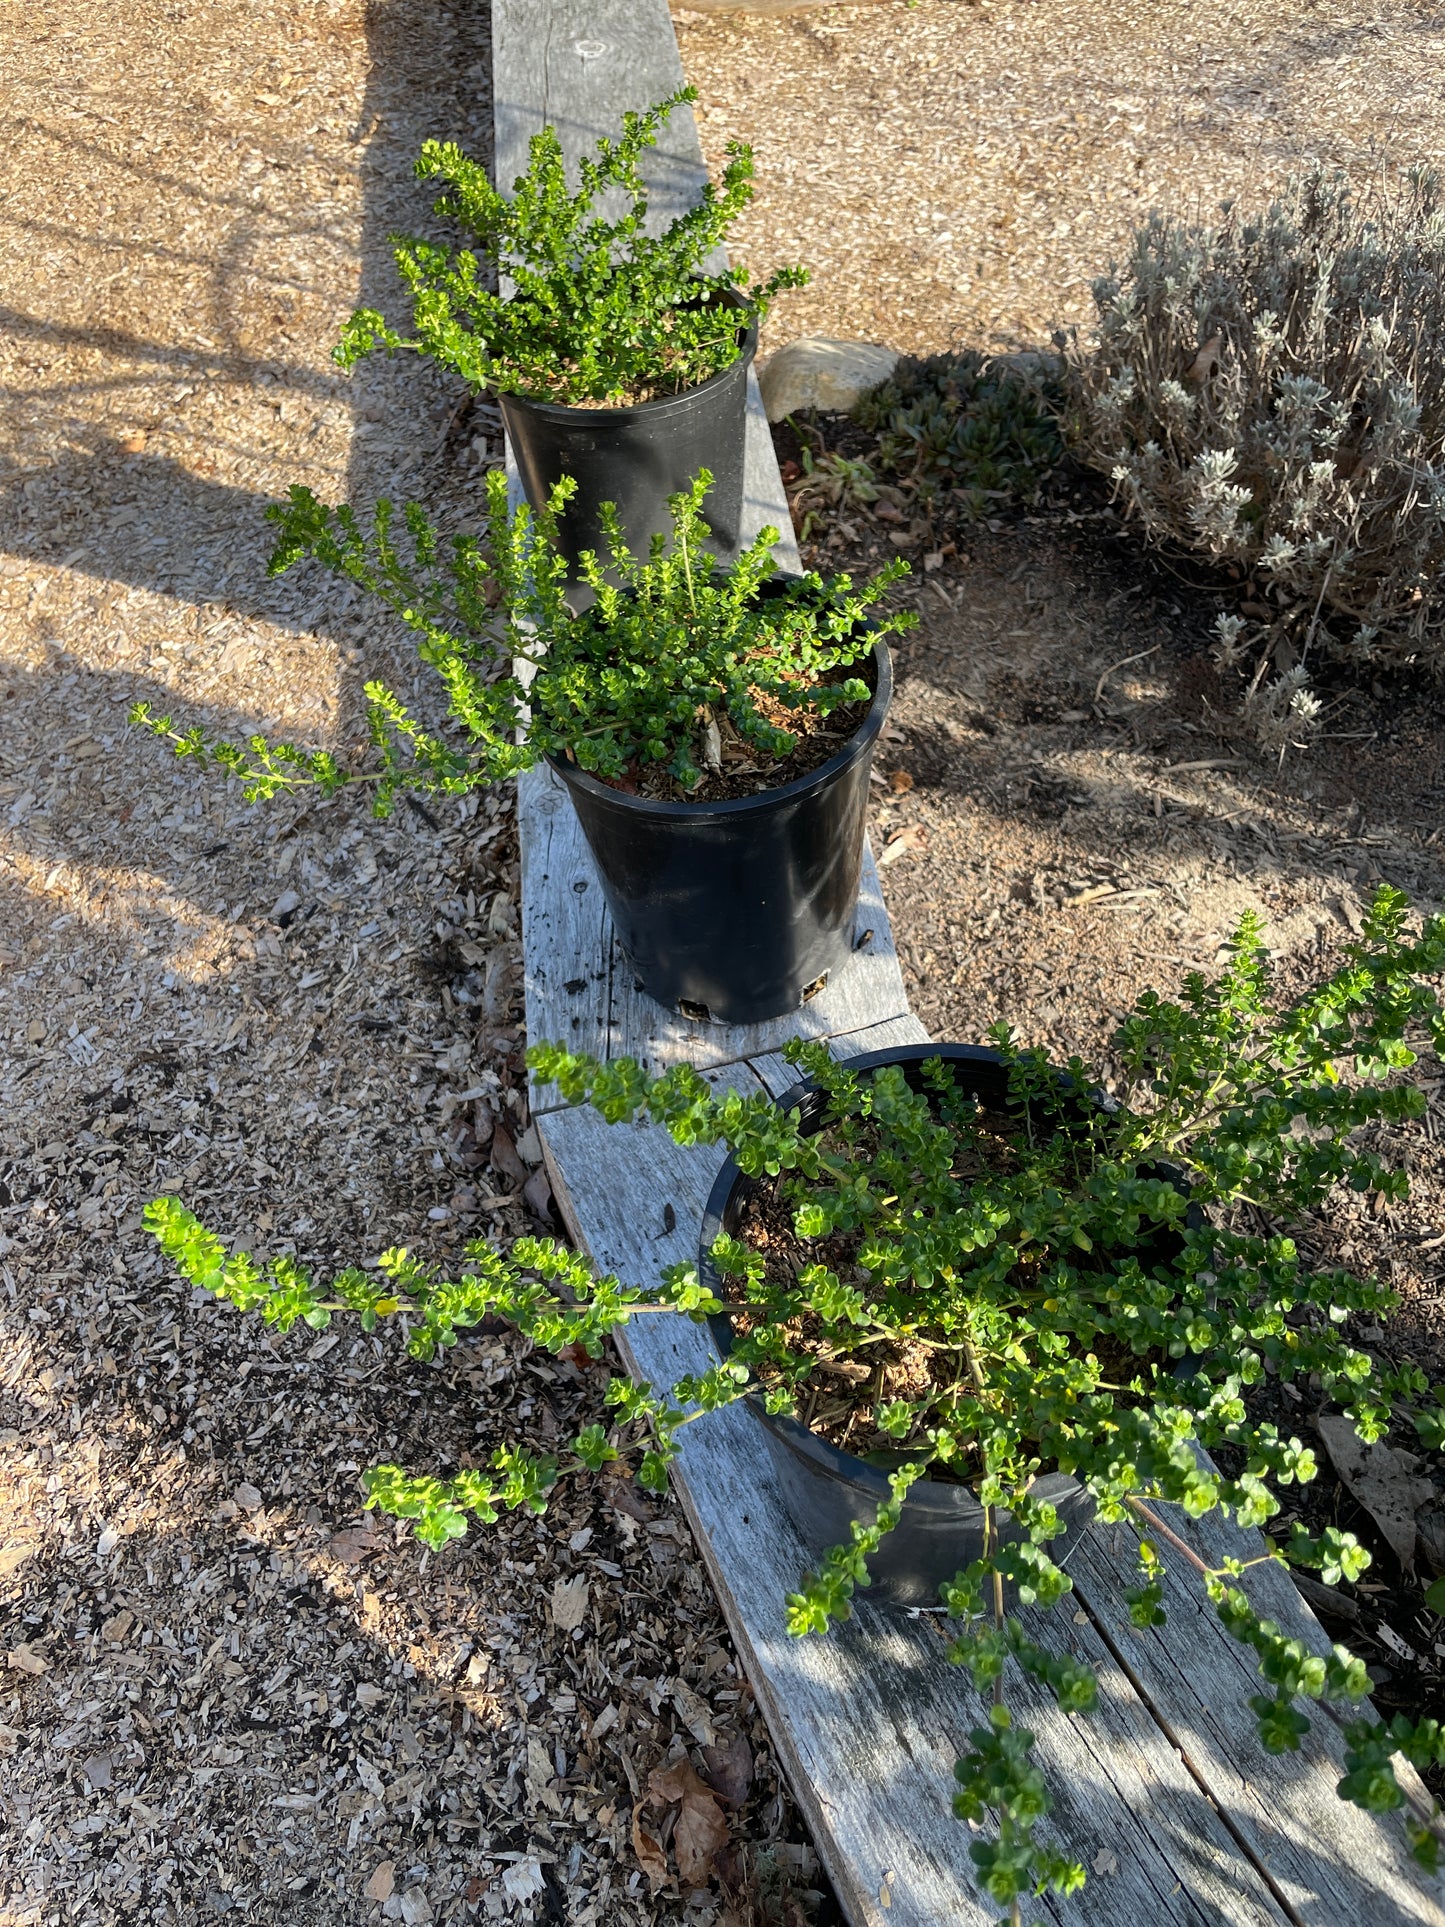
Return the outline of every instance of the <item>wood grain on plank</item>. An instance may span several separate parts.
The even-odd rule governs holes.
[[[1225,1635],[1192,1568],[1168,1542],[1158,1544],[1169,1571],[1165,1626],[1143,1630],[1131,1626],[1123,1589],[1137,1583],[1133,1533],[1096,1526],[1072,1548],[1068,1565],[1080,1597],[1195,1769],[1204,1777],[1248,1848],[1261,1862],[1302,1927],[1396,1927],[1445,1927],[1439,1886],[1410,1859],[1402,1815],[1372,1816],[1340,1799],[1335,1788],[1345,1769],[1343,1732],[1326,1711],[1315,1708],[1300,1753],[1275,1756],[1264,1750],[1246,1701],[1264,1690],[1254,1651]],[[1271,1563],[1254,1568],[1239,1582],[1262,1612],[1312,1650],[1327,1655],[1332,1643],[1283,1570]],[[1168,1525],[1210,1565],[1264,1558],[1265,1548],[1259,1533],[1241,1530],[1217,1514],[1187,1521],[1176,1507],[1160,1507]],[[1412,1770],[1400,1761],[1401,1779],[1423,1793]]]
[[[495,179],[506,190],[527,167],[529,138],[548,124],[556,128],[565,160],[572,166],[605,134],[616,139],[624,111],[649,108],[684,85],[682,67],[665,0],[618,0],[598,5],[589,0],[497,0],[492,9]],[[706,171],[690,106],[676,108],[643,166],[654,222],[665,225],[696,202]]]
[[[884,1020],[862,1028],[830,1035],[826,1041],[833,1057],[844,1059],[874,1051],[931,1042],[927,1029],[909,1012],[901,1016]],[[800,1073],[779,1051],[750,1055],[749,1063],[773,1098],[779,1098],[800,1081]]]

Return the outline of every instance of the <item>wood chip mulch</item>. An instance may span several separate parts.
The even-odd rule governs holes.
[[[318,572],[267,582],[265,505],[302,480],[328,498],[441,500],[447,527],[476,525],[482,474],[500,458],[496,419],[408,356],[342,376],[326,357],[353,304],[393,298],[388,233],[428,219],[409,163],[429,134],[488,150],[491,111],[486,13],[466,0],[214,0],[202,11],[166,0],[51,0],[0,45],[4,392],[0,407],[0,1883],[5,1923],[352,1923],[492,1920],[796,1927],[820,1917],[820,1878],[678,1509],[615,1481],[565,1484],[545,1521],[508,1517],[437,1557],[361,1509],[360,1469],[381,1459],[447,1473],[513,1436],[548,1445],[600,1416],[605,1373],[532,1357],[508,1334],[475,1335],[432,1368],[346,1325],[279,1338],[178,1285],[139,1226],[147,1199],[176,1193],[236,1244],[330,1268],[399,1244],[453,1262],[466,1238],[551,1228],[551,1206],[524,1094],[516,828],[509,792],[371,818],[365,795],[256,807],[126,727],[132,700],[234,735],[259,727],[348,750],[361,740],[360,683],[374,674],[414,697],[409,637]]]

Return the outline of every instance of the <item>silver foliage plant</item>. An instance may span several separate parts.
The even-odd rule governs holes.
[[[1094,283],[1098,338],[1092,352],[1070,347],[1070,435],[1081,458],[1111,477],[1129,513],[1157,543],[1237,565],[1268,597],[1271,656],[1287,677],[1250,693],[1256,720],[1283,742],[1309,732],[1316,714],[1303,677],[1289,673],[1312,649],[1366,663],[1439,665],[1445,658],[1445,203],[1438,174],[1421,168],[1391,187],[1356,199],[1342,175],[1317,168],[1297,179],[1261,214],[1227,205],[1213,226],[1151,213],[1121,270]],[[1225,618],[1219,638],[1221,661],[1239,661],[1245,649],[1238,618]]]

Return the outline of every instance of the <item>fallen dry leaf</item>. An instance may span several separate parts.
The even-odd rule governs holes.
[[[639,1865],[646,1876],[653,1891],[666,1884],[671,1877],[666,1856],[659,1842],[642,1824],[640,1804],[634,1806],[632,1818],[632,1843]]]
[[[734,1807],[742,1805],[751,1789],[753,1777],[753,1758],[751,1749],[745,1735],[735,1734],[724,1743],[705,1746],[704,1751],[707,1783],[716,1795],[727,1804]]]
[[[31,1676],[42,1676],[49,1668],[49,1663],[44,1656],[34,1651],[27,1645],[21,1644],[8,1652],[7,1661],[9,1667]]]
[[[490,1150],[490,1162],[493,1169],[501,1175],[515,1181],[524,1181],[529,1177],[528,1169],[518,1154],[511,1134],[503,1124],[499,1123],[494,1128]]]
[[[345,1564],[356,1564],[368,1553],[374,1550],[381,1542],[379,1535],[369,1526],[357,1526],[344,1529],[333,1536],[329,1544],[330,1555]]]
[[[545,1170],[537,1169],[528,1179],[523,1189],[524,1200],[535,1217],[542,1220],[550,1220],[553,1214],[553,1197]]]
[[[607,1480],[606,1498],[612,1507],[640,1523],[647,1523],[656,1516],[654,1509],[649,1506],[634,1482],[631,1474],[625,1466],[619,1463],[609,1467],[605,1476]]]
[[[1417,1513],[1439,1494],[1433,1481],[1416,1473],[1421,1461],[1415,1454],[1380,1444],[1367,1444],[1359,1438],[1351,1421],[1338,1415],[1318,1419],[1317,1429],[1336,1472],[1353,1497],[1371,1515],[1403,1566],[1412,1569],[1417,1540]]]
[[[728,1843],[728,1823],[715,1794],[700,1778],[686,1757],[649,1774],[648,1789],[654,1800],[680,1803],[680,1810],[671,1840],[682,1881],[692,1886],[703,1884],[712,1874],[716,1855]]]
[[[364,1890],[367,1897],[383,1904],[390,1898],[394,1890],[394,1861],[388,1858],[379,1864],[368,1881]]]

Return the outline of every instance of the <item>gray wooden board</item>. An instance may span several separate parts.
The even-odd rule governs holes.
[[[646,109],[683,86],[683,71],[665,0],[495,0],[492,10],[495,180],[506,189],[527,168],[529,138],[548,123],[556,128],[565,160],[571,165],[604,134],[616,138],[624,111]],[[675,110],[643,167],[654,222],[664,225],[693,205],[707,176],[691,109],[685,105]]]
[[[1392,1927],[1395,1922],[1445,1927],[1439,1889],[1409,1857],[1403,1820],[1398,1814],[1378,1819],[1339,1799],[1335,1786],[1344,1771],[1344,1734],[1326,1711],[1317,1708],[1299,1754],[1275,1756],[1263,1749],[1245,1702],[1263,1689],[1254,1652],[1224,1635],[1192,1569],[1169,1543],[1158,1544],[1169,1570],[1166,1626],[1142,1631],[1131,1626],[1122,1591],[1136,1580],[1132,1533],[1096,1527],[1070,1552],[1069,1569],[1079,1594],[1191,1762],[1215,1792],[1250,1851],[1257,1856],[1304,1927]],[[1271,1564],[1252,1569],[1239,1582],[1263,1612],[1312,1650],[1326,1655],[1332,1643],[1283,1570]],[[1227,1558],[1258,1559],[1266,1551],[1258,1533],[1241,1531],[1217,1515],[1186,1522],[1174,1508],[1159,1508],[1167,1523],[1212,1566]],[[1397,1760],[1401,1778],[1423,1793],[1411,1768]]]
[[[775,1743],[832,1879],[854,1927],[984,1927],[998,1917],[971,1881],[968,1831],[949,1810],[953,1762],[987,1709],[965,1675],[949,1663],[937,1621],[863,1599],[854,1618],[825,1639],[793,1640],[784,1629],[784,1600],[808,1558],[783,1503],[765,1434],[744,1408],[711,1414],[684,1433],[678,1488]],[[1092,1628],[1060,1612],[1027,1616],[1032,1634],[1053,1651],[1070,1650],[1100,1669],[1101,1708],[1085,1720],[1063,1715],[1048,1695],[1023,1680],[1009,1701],[1037,1739],[1056,1802],[1056,1840],[1097,1868],[1082,1902],[1040,1902],[1031,1912],[1073,1927],[1278,1926],[1284,1917]],[[556,1196],[574,1236],[601,1267],[642,1283],[666,1264],[694,1257],[701,1210],[721,1159],[716,1147],[680,1148],[654,1124],[608,1126],[591,1110],[544,1114],[538,1123]],[[705,1328],[671,1314],[645,1314],[623,1330],[620,1349],[633,1375],[662,1388],[715,1359]],[[751,1068],[741,1064],[708,1074],[714,1083],[757,1089]]]

